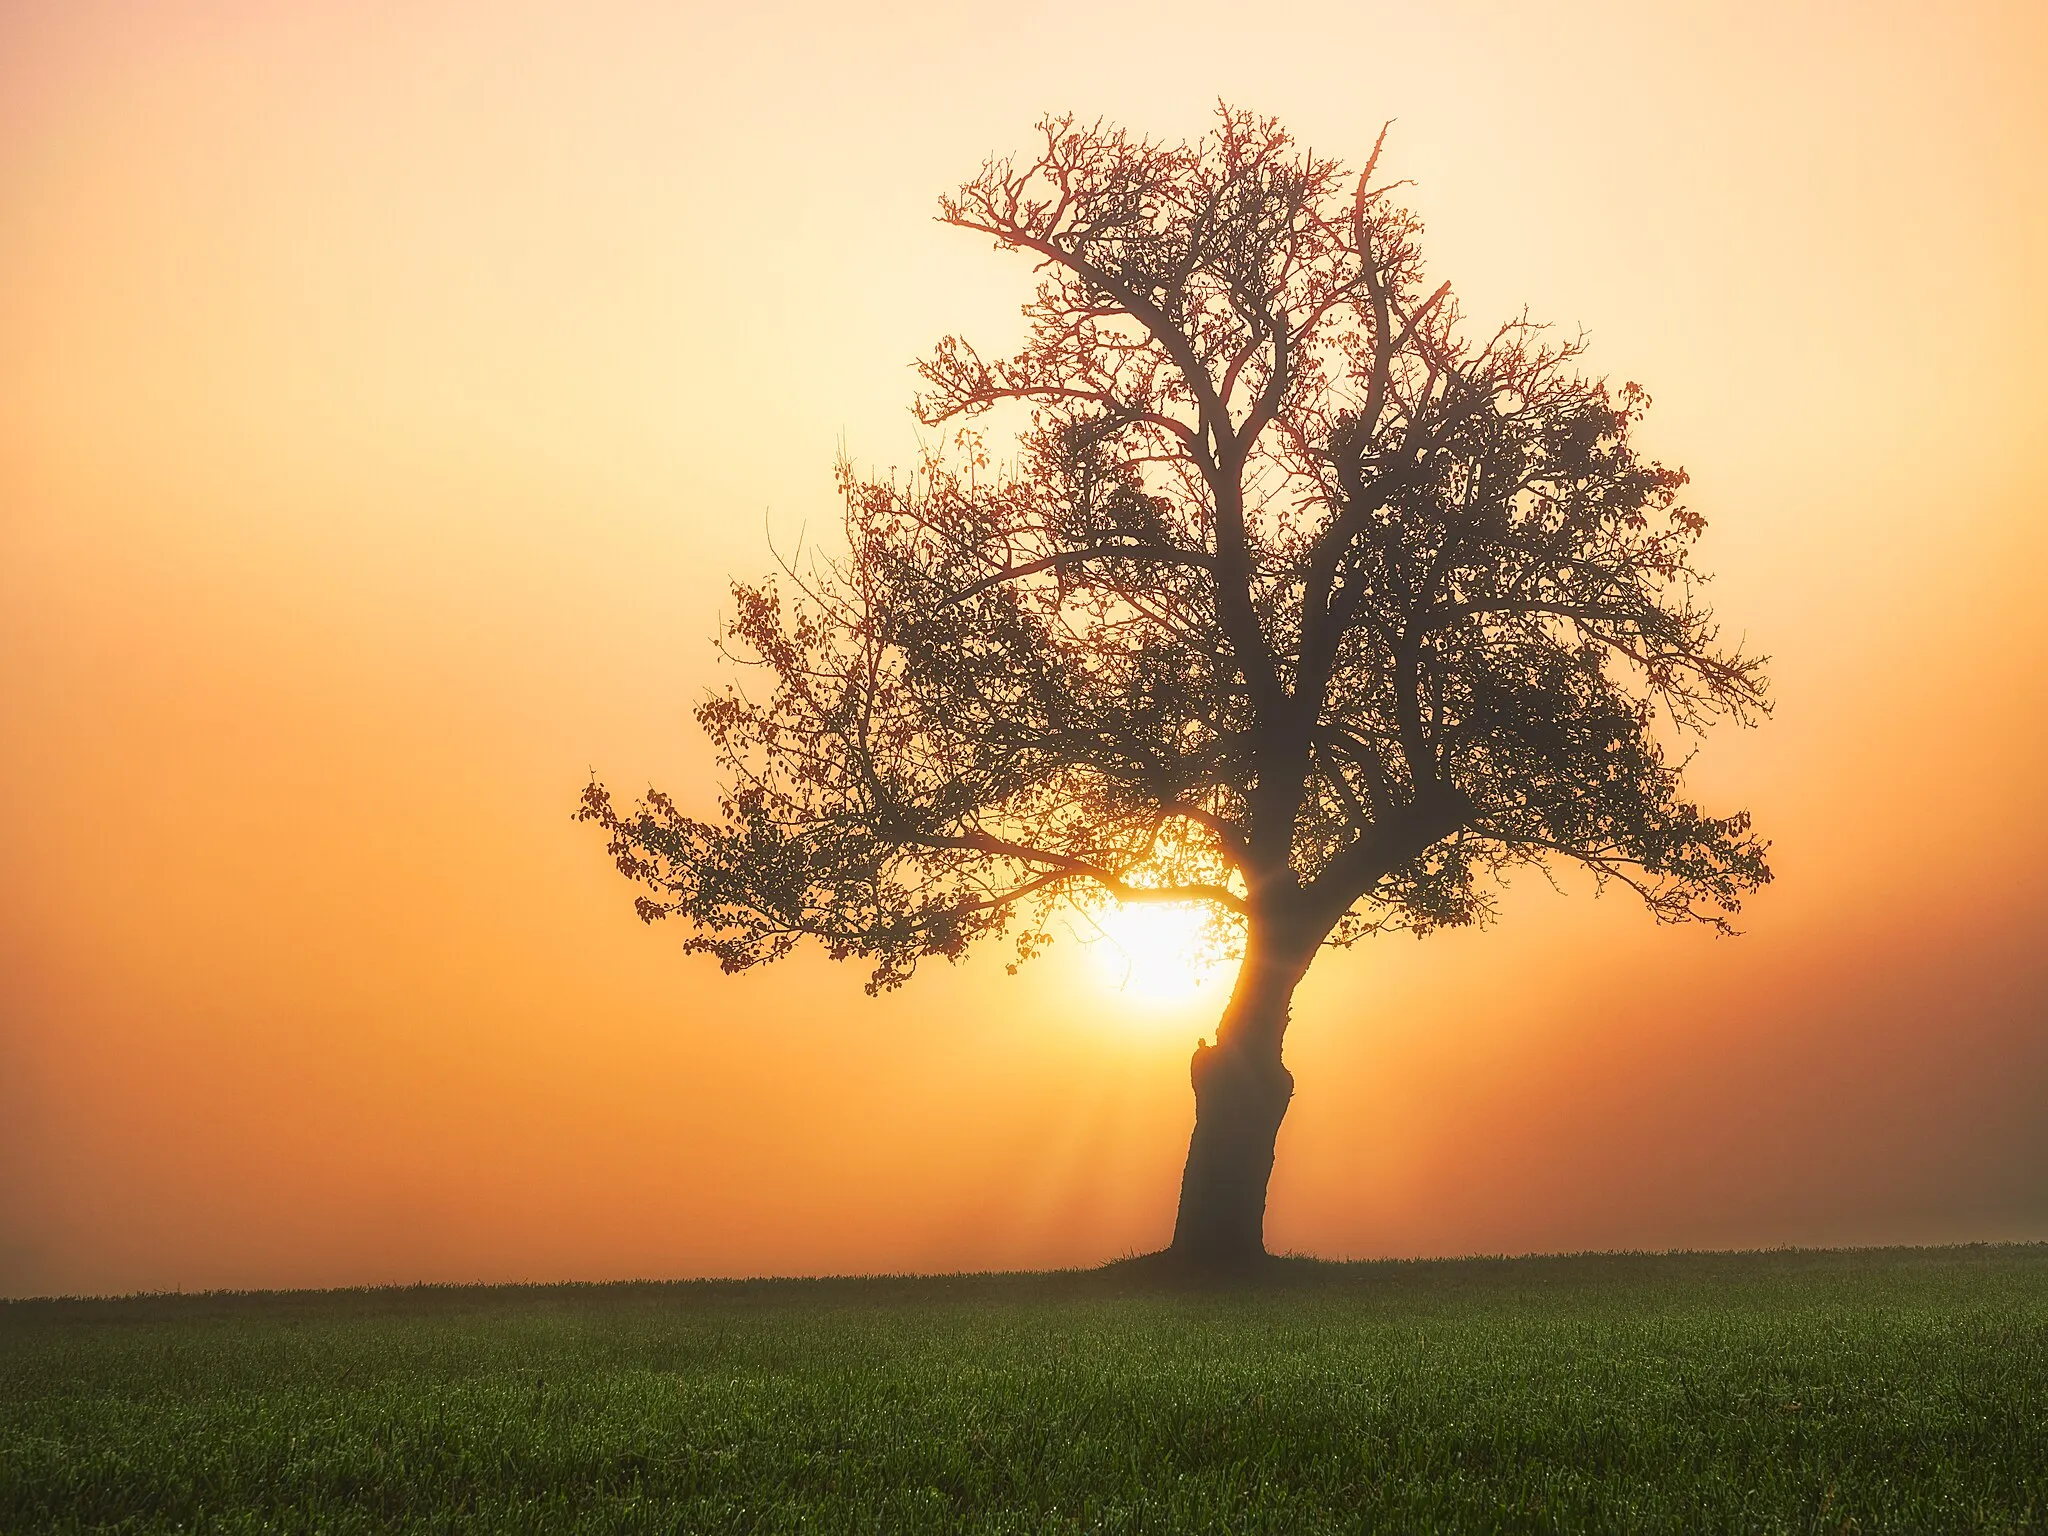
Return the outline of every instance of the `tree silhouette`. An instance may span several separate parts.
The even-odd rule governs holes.
[[[709,698],[698,711],[728,777],[717,820],[696,820],[658,791],[624,814],[594,781],[579,814],[602,825],[646,921],[680,915],[729,972],[785,955],[804,936],[874,965],[870,989],[898,986],[920,962],[1007,932],[1028,959],[1060,902],[1200,902],[1242,959],[1213,1043],[1197,1043],[1191,1070],[1196,1108],[1172,1251],[1203,1263],[1259,1256],[1274,1144],[1293,1089],[1281,1052],[1293,991],[1322,946],[1483,920],[1504,869],[1573,862],[1635,891],[1658,920],[1726,922],[1770,872],[1746,814],[1712,817],[1686,799],[1671,742],[1721,716],[1749,721],[1765,704],[1759,662],[1719,644],[1689,556],[1703,522],[1677,500],[1686,476],[1638,455],[1630,440],[1648,397],[1579,375],[1581,347],[1521,318],[1468,338],[1448,286],[1425,284],[1417,220],[1376,177],[1379,143],[1360,174],[1297,148],[1277,123],[1227,108],[1199,142],[1169,145],[1065,117],[1045,121],[1034,157],[994,161],[941,205],[941,220],[1029,258],[1040,278],[1020,351],[996,358],[950,336],[920,365],[919,421],[960,428],[909,477],[865,478],[841,464],[848,552],[735,590],[726,649],[763,679]],[[972,421],[994,411],[1016,417],[1015,459],[994,467]]]

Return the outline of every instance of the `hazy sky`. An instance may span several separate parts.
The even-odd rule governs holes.
[[[1712,805],[1753,807],[1780,871],[1735,941],[1656,927],[1624,900],[1520,881],[1491,932],[1380,941],[1321,961],[1299,997],[1268,1241],[1325,1256],[2048,1237],[2048,987],[2042,559],[2048,552],[2048,7],[2015,5],[876,5],[0,3],[0,1292],[1063,1265],[1164,1244],[1192,1110],[1185,1061],[1221,990],[1163,1003],[1116,990],[1078,942],[1010,980],[993,952],[880,1001],[819,957],[731,979],[640,924],[574,804],[588,773],[701,801],[710,784],[688,708],[707,683],[726,578],[764,570],[768,538],[831,537],[836,447],[883,468],[915,453],[908,362],[949,328],[996,343],[1015,333],[1027,271],[931,218],[936,198],[1054,109],[1194,135],[1218,96],[1280,116],[1318,150],[1357,160],[1392,117],[1385,164],[1414,179],[1432,265],[1482,319],[1520,309],[1591,332],[1593,367],[1653,391],[1648,442],[1690,469],[1727,627],[1775,658],[1776,720],[1705,743],[1694,776]]]

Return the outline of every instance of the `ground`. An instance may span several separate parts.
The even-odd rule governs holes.
[[[1058,1275],[248,1294],[0,1303],[0,1532],[141,1531],[1229,1531],[2007,1531],[2048,1529],[2048,1246],[1812,1253],[1634,1255],[1342,1265],[1283,1262],[1257,1282],[1191,1287],[1137,1266]]]

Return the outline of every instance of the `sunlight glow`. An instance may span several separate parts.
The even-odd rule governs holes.
[[[1227,973],[1206,938],[1207,915],[1201,908],[1186,904],[1134,903],[1108,906],[1092,918],[1096,931],[1084,933],[1100,977],[1111,988],[1139,1001],[1160,1006],[1184,1003],[1213,994],[1220,999]]]

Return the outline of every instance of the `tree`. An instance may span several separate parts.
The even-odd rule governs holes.
[[[1648,396],[1580,375],[1581,347],[1521,318],[1469,339],[1448,285],[1425,285],[1417,220],[1375,176],[1385,131],[1359,174],[1296,147],[1277,123],[1227,108],[1199,142],[1168,144],[1064,117],[1045,121],[1034,157],[993,161],[941,205],[940,220],[1030,259],[1040,277],[1020,350],[997,358],[949,336],[920,365],[919,421],[956,432],[909,477],[868,478],[841,462],[847,551],[735,589],[725,651],[760,671],[762,689],[726,688],[697,711],[728,777],[717,820],[695,820],[658,791],[623,813],[594,781],[579,814],[602,825],[644,920],[687,919],[690,947],[736,971],[784,955],[803,937],[874,965],[869,990],[898,986],[927,955],[957,959],[977,940],[1009,933],[1021,961],[1048,943],[1047,917],[1061,902],[1200,902],[1242,960],[1212,1043],[1198,1043],[1190,1066],[1196,1109],[1171,1252],[1201,1263],[1257,1258],[1276,1139],[1294,1087],[1281,1055],[1292,994],[1318,952],[1387,929],[1429,930],[1483,920],[1511,866],[1576,864],[1634,891],[1660,921],[1727,922],[1770,871],[1746,813],[1712,817],[1686,798],[1673,742],[1720,717],[1751,721],[1766,705],[1759,663],[1720,643],[1689,558],[1703,523],[1678,500],[1685,475],[1641,456],[1630,442]],[[999,411],[1017,419],[1015,458],[995,468],[974,420]]]

